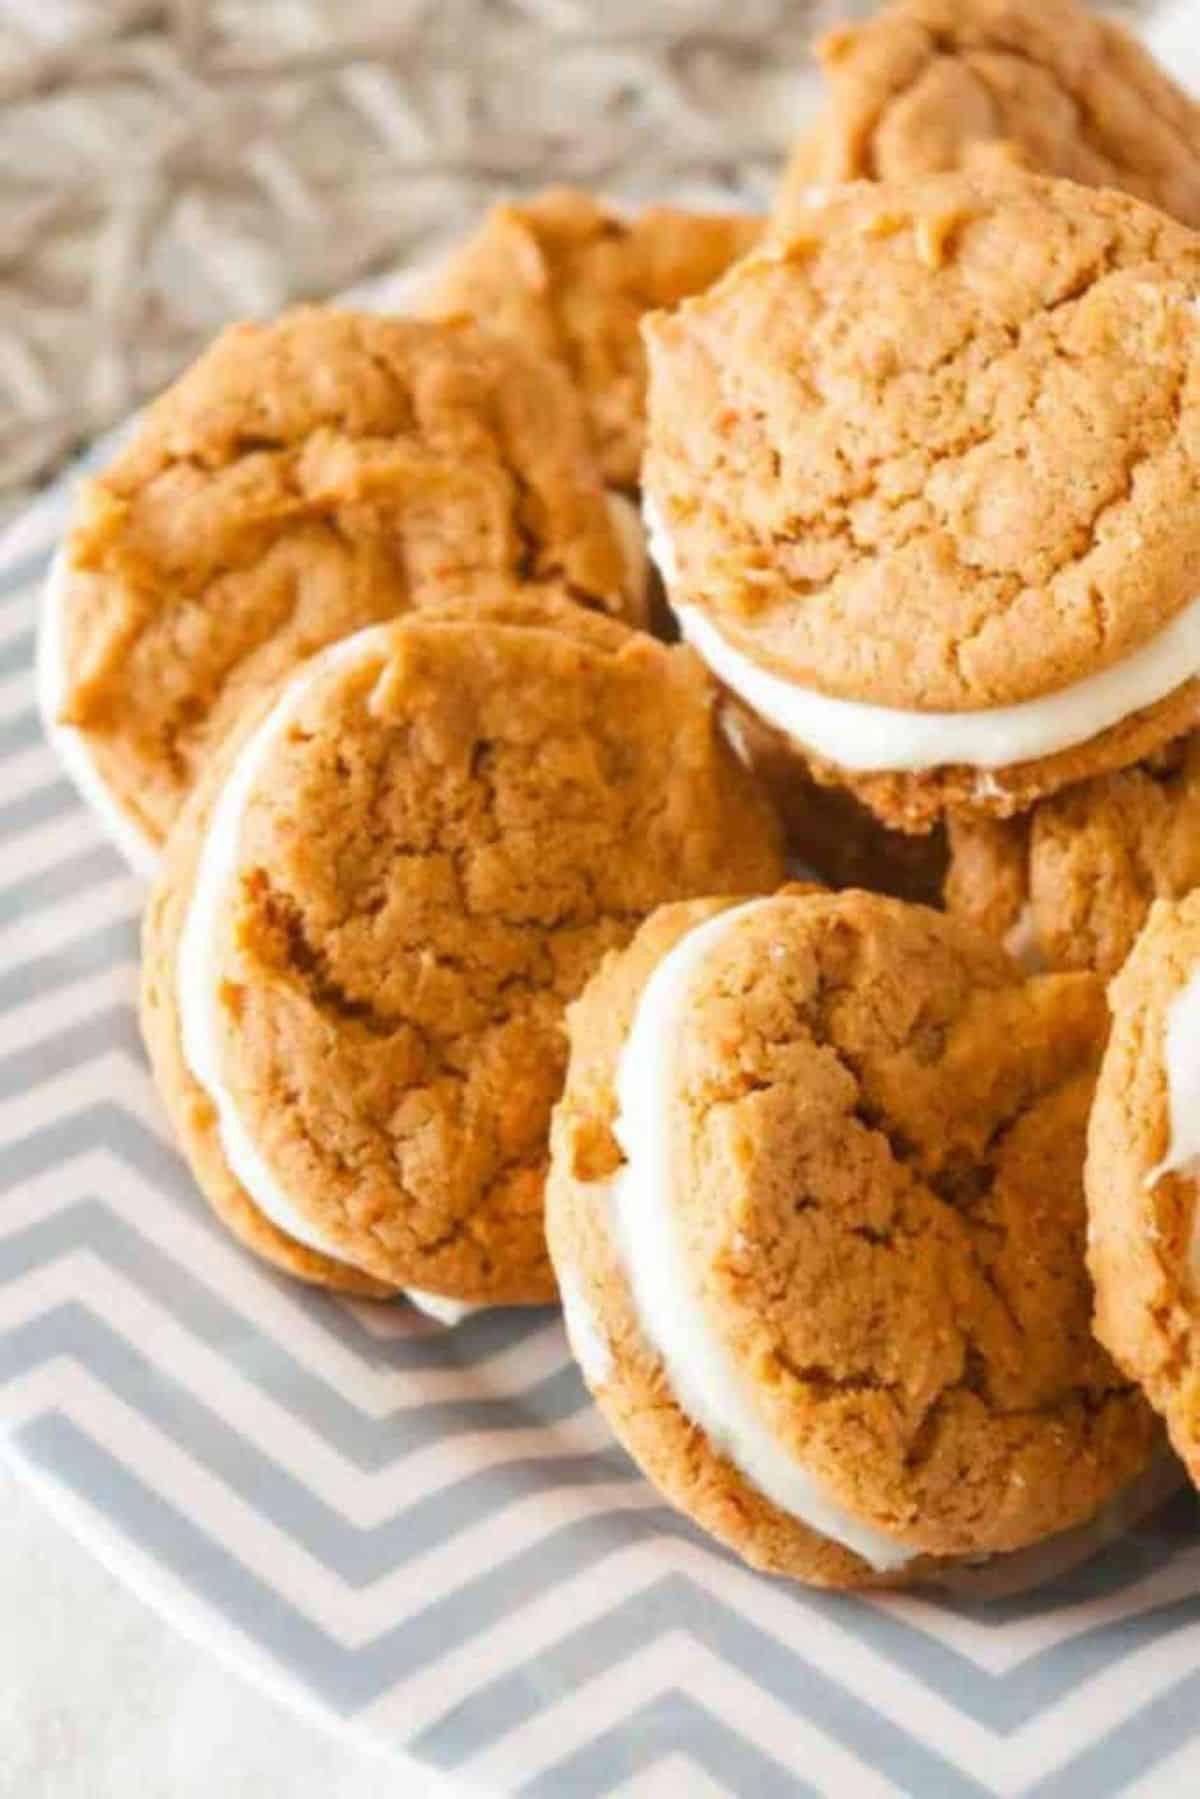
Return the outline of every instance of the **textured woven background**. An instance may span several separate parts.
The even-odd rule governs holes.
[[[0,0],[0,514],[65,455],[171,376],[226,317],[271,313],[292,297],[332,292],[399,258],[426,254],[498,193],[562,178],[636,196],[735,194],[760,203],[814,82],[807,51],[814,30],[863,3],[810,0]]]

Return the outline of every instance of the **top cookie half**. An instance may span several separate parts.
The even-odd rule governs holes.
[[[1035,171],[1093,186],[1122,189],[1193,225],[1200,225],[1200,109],[1118,23],[1093,16],[1074,0],[899,0],[867,22],[828,33],[817,51],[829,87],[826,105],[793,154],[777,206],[777,223],[784,231],[796,225],[816,186],[858,179],[894,180],[965,168],[998,154],[1011,156]]]
[[[580,402],[561,369],[467,321],[425,322],[307,308],[266,326],[235,326],[147,413],[131,443],[84,493],[66,559],[57,722],[81,734],[95,775],[118,810],[152,843],[163,839],[207,756],[252,696],[307,655],[353,630],[427,605],[519,586],[563,592],[601,611],[625,612],[626,565],[591,452]]]
[[[742,263],[709,293],[646,325],[652,375],[646,486],[667,586],[686,633],[737,696],[888,817],[920,830],[948,806],[1012,812],[1070,780],[1131,761],[1197,721],[1200,627],[1200,237],[1126,197],[1007,171],[1003,176],[953,174],[900,185],[853,183],[807,214],[802,233]]]

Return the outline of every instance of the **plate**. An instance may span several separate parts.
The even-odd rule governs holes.
[[[140,887],[83,805],[42,736],[35,700],[34,638],[41,588],[69,503],[68,475],[0,542],[0,1442],[16,1468],[92,1548],[169,1619],[290,1702],[477,1790],[561,1799],[613,1793],[777,1795],[1075,1796],[1193,1792],[1200,1783],[1200,1504],[1161,1469],[1115,1521],[971,1576],[959,1591],[883,1600],[814,1593],[752,1574],[669,1512],[610,1440],[575,1371],[556,1314],[492,1312],[445,1331],[405,1306],[352,1303],[295,1286],[247,1257],[213,1220],[174,1149],[147,1073],[135,1015]]]

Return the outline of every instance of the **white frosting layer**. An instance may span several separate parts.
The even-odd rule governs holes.
[[[679,566],[673,540],[652,498],[647,493],[643,499],[643,517],[645,522],[649,554],[658,569],[668,593],[668,598],[674,601],[679,581]]]
[[[211,815],[197,867],[192,896],[179,945],[176,980],[182,1051],[185,1063],[216,1109],[219,1139],[231,1171],[259,1209],[279,1230],[300,1244],[334,1260],[347,1261],[340,1248],[294,1202],[276,1176],[240,1114],[235,1097],[224,1081],[221,1068],[221,1015],[218,980],[214,978],[214,950],[236,875],[243,816],[261,772],[315,683],[333,669],[359,661],[387,640],[388,628],[373,625],[318,655],[294,678],[238,756]],[[424,1311],[451,1324],[477,1308],[415,1290],[407,1296]]]
[[[196,870],[192,896],[179,945],[176,979],[182,1050],[188,1069],[216,1107],[221,1147],[232,1172],[259,1208],[285,1235],[320,1253],[344,1260],[336,1246],[297,1208],[275,1178],[241,1118],[235,1098],[225,1084],[221,1068],[222,1019],[218,980],[214,978],[214,951],[237,872],[242,819],[260,774],[315,682],[336,665],[358,659],[385,635],[374,626],[315,658],[288,686],[239,756],[213,809]]]
[[[1200,1163],[1200,969],[1172,1000],[1167,1014],[1165,1038],[1165,1062],[1169,1095],[1170,1149],[1163,1171],[1180,1172]]]
[[[770,672],[733,647],[703,611],[681,602],[676,591],[671,601],[683,635],[718,679],[764,720],[822,758],[852,772],[918,772],[951,765],[996,770],[1054,755],[1093,739],[1130,716],[1162,700],[1200,672],[1200,600],[1194,601],[1151,641],[1113,667],[1050,694],[1014,705],[963,712],[918,712],[834,698]],[[645,507],[651,553],[670,589],[678,589],[678,565],[672,542],[649,502]]]
[[[484,1309],[479,1305],[434,1294],[421,1289],[407,1288],[404,1293],[408,1301],[427,1316],[443,1325],[451,1327],[461,1322],[466,1318]]]
[[[37,700],[45,731],[78,793],[94,813],[109,838],[137,875],[148,881],[155,877],[159,862],[158,848],[118,803],[93,762],[85,735],[60,721],[66,694],[65,613],[70,576],[65,549],[54,556],[43,592],[37,650]]]
[[[771,1502],[818,1533],[849,1548],[879,1570],[896,1569],[911,1559],[911,1550],[845,1511],[804,1466],[779,1445],[757,1411],[751,1386],[710,1327],[699,1298],[673,1202],[673,1174],[667,1125],[674,1099],[673,1048],[685,1030],[689,992],[706,959],[735,923],[771,901],[756,901],[729,910],[688,933],[661,962],[644,989],[621,1059],[617,1081],[619,1118],[614,1131],[628,1159],[611,1188],[615,1235],[642,1329],[660,1357],[673,1393],[681,1409]]]
[[[591,1389],[599,1388],[608,1381],[612,1369],[612,1357],[609,1343],[596,1317],[584,1298],[579,1282],[571,1271],[561,1268],[556,1270],[563,1312],[563,1321],[572,1353]]]
[[[1166,1015],[1163,1050],[1168,1097],[1169,1142],[1167,1154],[1147,1179],[1152,1187],[1165,1173],[1193,1174],[1200,1180],[1200,968],[1172,1000]],[[1200,1194],[1193,1215],[1190,1253],[1192,1281],[1200,1286]]]

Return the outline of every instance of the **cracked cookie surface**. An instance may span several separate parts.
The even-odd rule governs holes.
[[[649,311],[671,307],[710,286],[735,260],[750,250],[761,234],[761,220],[742,214],[705,213],[655,206],[625,218],[580,189],[556,188],[525,202],[495,206],[476,235],[454,255],[423,301],[423,311],[465,313],[535,349],[565,368],[581,397],[604,478],[621,489],[638,486],[644,437],[646,373],[639,323]]]
[[[864,23],[835,30],[817,48],[829,92],[824,110],[796,147],[777,205],[776,226],[785,232],[802,221],[812,187],[855,179],[898,180],[971,165],[981,154],[1008,149],[1035,171],[1094,187],[1122,189],[1193,226],[1200,226],[1200,109],[1118,22],[1096,17],[1072,0],[900,0]]]
[[[234,326],[146,413],[131,442],[85,490],[69,546],[62,721],[83,733],[99,776],[144,835],[161,842],[207,755],[255,692],[323,645],[365,625],[467,593],[519,583],[554,586],[593,607],[621,613],[625,565],[591,455],[579,402],[559,370],[466,322],[436,324],[304,307],[271,324]]]
[[[1200,1192],[1200,1162],[1179,1162],[1174,1143],[1167,1046],[1172,1009],[1200,975],[1200,892],[1177,903],[1156,902],[1130,957],[1108,990],[1114,1019],[1090,1123],[1087,1168],[1089,1264],[1096,1292],[1096,1332],[1123,1368],[1140,1383],[1166,1423],[1168,1432],[1194,1483],[1200,1486],[1200,1258],[1197,1253],[1196,1211]],[[1200,1045],[1193,1033],[1180,1074],[1195,1098]],[[1185,1103],[1180,1124],[1194,1128],[1194,1114]]]
[[[224,1156],[214,1107],[184,1061],[178,973],[181,941],[213,808],[262,718],[251,721],[206,772],[174,834],[146,922],[143,1018],[156,1074],[202,1186],[236,1231],[295,1273],[341,1285],[345,1264],[373,1280],[475,1302],[538,1302],[554,1295],[541,1222],[548,1125],[567,1057],[562,1015],[606,951],[624,944],[660,901],[732,885],[770,889],[783,875],[776,822],[716,730],[708,683],[696,660],[580,608],[527,600],[410,616],[367,636],[351,658],[317,664],[296,714],[255,775],[238,826],[235,873],[211,948],[223,1084],[284,1192],[338,1253],[320,1258],[276,1228],[238,1184]]]
[[[1200,737],[1193,733],[1129,769],[1089,780],[1040,802],[1012,821],[956,819],[949,824],[950,860],[944,883],[949,910],[1001,940],[1011,933],[1047,966],[1060,969],[1091,968],[1107,979],[1121,969],[1156,899],[1180,900],[1200,884]]]
[[[669,1197],[703,1317],[773,1437],[851,1514],[908,1545],[915,1559],[895,1580],[929,1577],[940,1559],[1010,1550],[1086,1519],[1145,1463],[1156,1437],[1148,1407],[1089,1335],[1090,1293],[1084,1268],[1083,1137],[1107,1021],[1101,984],[1088,974],[1028,979],[985,939],[928,910],[861,893],[782,895],[739,918],[693,974],[670,1054],[675,1108],[668,1122],[675,1170]],[[868,1584],[881,1578],[857,1555],[775,1506],[682,1411],[637,1307],[609,1196],[625,1160],[617,1135],[616,1073],[647,981],[673,948],[724,902],[664,908],[596,976],[569,1015],[572,1054],[565,1095],[556,1114],[547,1220],[555,1266],[606,1352],[593,1360],[588,1380],[619,1437],[673,1502],[757,1565],[825,1584]]]

